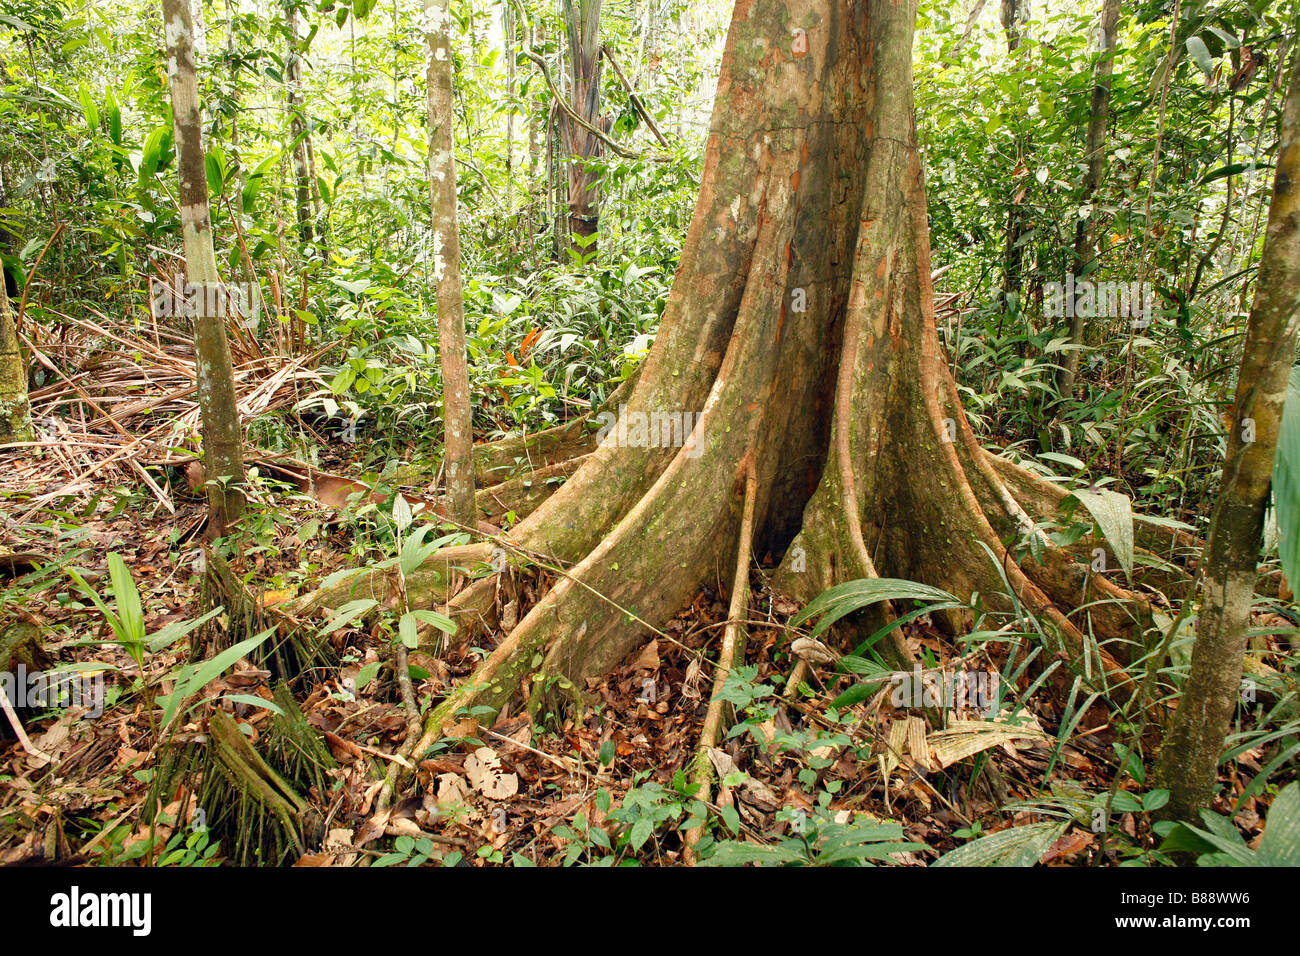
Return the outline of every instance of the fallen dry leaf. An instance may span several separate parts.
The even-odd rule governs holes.
[[[518,778],[516,774],[504,772],[501,768],[501,762],[495,751],[487,747],[480,747],[465,760],[465,770],[471,785],[476,790],[490,799],[499,800],[514,796],[518,791]]]

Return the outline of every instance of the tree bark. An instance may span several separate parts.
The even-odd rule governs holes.
[[[1010,177],[1007,220],[1003,254],[1003,293],[1009,313],[1013,307],[1016,313],[1023,311],[1022,291],[1023,283],[1023,255],[1022,240],[1028,230],[1022,204],[1025,188],[1020,186],[1021,179],[1027,181],[1027,170],[1023,158],[1027,146],[1017,137],[1017,153],[1015,166]],[[1029,19],[1029,0],[1002,0],[1000,14],[1009,53],[1014,54],[1020,45],[1022,25]]]
[[[506,79],[506,91],[508,106],[506,117],[506,141],[505,145],[506,173],[504,211],[507,217],[511,217],[513,213],[514,162],[515,142],[516,94],[515,72],[516,68],[515,10],[508,1],[503,8],[503,24]]]
[[[235,394],[232,363],[225,326],[226,296],[218,275],[210,220],[193,41],[193,28],[189,0],[163,0],[163,18],[168,56],[168,75],[174,122],[179,184],[179,196],[187,283],[196,293],[189,297],[195,320],[196,372],[211,528],[219,536],[242,514],[244,473],[241,430]]]
[[[607,133],[610,126],[608,118],[600,115],[600,84],[602,71],[600,29],[601,0],[564,0],[563,7],[572,74],[570,103],[574,111],[593,127]],[[588,162],[601,158],[605,147],[599,138],[564,115],[560,120],[569,157],[569,230],[575,252],[589,254],[595,250],[595,243],[576,241],[589,239],[598,232],[600,208],[598,173],[588,168]]]
[[[5,283],[5,276],[0,274],[0,443],[31,441],[33,437],[27,386],[28,371],[22,355],[16,330],[14,313]]]
[[[295,204],[299,237],[305,245],[310,245],[314,238],[312,219],[312,192],[308,160],[307,131],[301,87],[301,63],[297,0],[285,0],[287,54],[285,62],[285,76],[292,143],[292,158],[295,182]]]
[[[1087,168],[1080,197],[1080,206],[1092,203],[1100,187],[1105,168],[1105,142],[1118,22],[1120,13],[1120,0],[1104,0],[1100,24],[1100,57],[1096,67],[1086,142]],[[1089,216],[1077,222],[1073,267],[1081,277],[1089,273],[1098,254],[1096,242],[1098,213],[1095,207]],[[1058,376],[1058,391],[1062,398],[1073,396],[1080,355],[1078,349],[1068,349]],[[1076,303],[1071,316],[1069,343],[1078,346],[1083,344],[1085,319]]]
[[[1220,492],[1204,556],[1204,588],[1189,678],[1159,758],[1158,777],[1172,793],[1166,810],[1171,817],[1195,821],[1197,810],[1209,804],[1216,783],[1219,758],[1239,695],[1263,527],[1280,424],[1300,319],[1300,53],[1293,56],[1281,127],[1275,181],[1256,292],[1249,317]]]
[[[443,386],[444,457],[450,517],[469,528],[476,528],[472,423],[460,264],[455,152],[449,0],[424,0],[425,32],[429,52],[428,71],[428,160],[432,218],[432,263],[437,304]]]

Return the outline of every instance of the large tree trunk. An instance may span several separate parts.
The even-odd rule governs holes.
[[[1209,804],[1216,783],[1219,757],[1239,695],[1264,520],[1281,417],[1300,324],[1300,56],[1293,57],[1279,143],[1276,177],[1255,297],[1249,317],[1220,492],[1204,556],[1204,586],[1190,676],[1159,759],[1158,775],[1171,794],[1167,812],[1176,818],[1196,820],[1196,810]]]
[[[173,112],[179,183],[179,197],[187,280],[197,290],[190,303],[194,309],[197,380],[211,528],[219,536],[242,514],[244,472],[242,456],[242,437],[235,395],[232,362],[226,334],[226,296],[219,279],[213,243],[201,130],[190,0],[163,0],[163,17],[168,55],[168,75]]]
[[[1080,205],[1092,204],[1100,185],[1105,167],[1105,144],[1109,107],[1110,88],[1114,62],[1117,29],[1120,11],[1120,0],[1104,0],[1100,26],[1100,57],[1096,67],[1086,142],[1087,168],[1080,197]],[[1096,241],[1099,212],[1094,206],[1091,215],[1079,221],[1076,227],[1073,268],[1079,276],[1088,275],[1095,267],[1093,263],[1098,254]],[[1071,349],[1066,352],[1058,378],[1058,390],[1062,397],[1072,397],[1080,356],[1078,349]],[[1076,302],[1071,312],[1070,344],[1083,345],[1084,317]]]
[[[456,177],[449,0],[425,0],[425,31],[429,54],[427,79],[428,91],[428,164],[432,217],[432,259],[438,315],[443,392],[444,458],[450,517],[464,525],[476,529],[473,459],[472,410],[469,388],[460,263],[457,184]]]
[[[600,113],[600,85],[602,69],[600,54],[600,20],[601,0],[564,0],[563,6],[572,74],[570,104],[575,113],[594,128],[607,132],[610,124]],[[599,137],[575,123],[566,113],[560,121],[569,158],[569,233],[575,239],[587,240],[598,232],[599,224],[599,196],[598,173],[587,166],[588,162],[603,156],[604,146]],[[594,251],[594,242],[574,242],[573,248],[578,253]]]
[[[19,344],[15,324],[15,318],[5,283],[7,276],[0,274],[0,443],[31,441],[33,435],[31,426],[27,384],[28,375]]]
[[[912,578],[1009,608],[1002,573],[1022,604],[1035,612],[1051,645],[1079,663],[1087,652],[1080,625],[1106,637],[1130,636],[1142,602],[1124,603],[1124,613],[1066,617],[1075,604],[1126,595],[1049,546],[1049,561],[1020,568],[1002,543],[1030,530],[1039,510],[1054,513],[1062,492],[986,455],[968,427],[939,345],[933,304],[924,185],[913,119],[911,56],[916,0],[786,0],[755,4],[741,0],[726,44],[697,207],[658,336],[617,424],[560,489],[511,532],[518,553],[562,569],[558,580],[508,634],[476,674],[431,713],[422,747],[456,724],[461,707],[500,707],[521,690],[535,708],[555,686],[581,690],[585,679],[615,665],[735,561],[744,500],[753,475],[753,550],[786,552],[775,584],[805,600],[837,582],[880,574]],[[410,588],[440,602],[454,567],[489,558],[495,544],[441,553]],[[492,612],[494,582],[488,577],[451,598],[449,609],[465,623]],[[645,440],[645,414],[699,414],[688,434]],[[1126,684],[1118,662],[1093,650],[1091,681]],[[371,573],[356,587],[387,598],[385,577]],[[955,629],[969,622],[953,614],[945,623]]]

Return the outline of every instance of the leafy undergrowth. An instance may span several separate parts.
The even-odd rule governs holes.
[[[928,671],[977,675],[969,699],[916,697],[899,699],[899,683],[861,647],[846,655],[767,585],[764,567],[755,568],[746,660],[726,680],[726,733],[708,757],[719,785],[706,793],[690,781],[726,614],[725,596],[707,590],[614,672],[588,684],[582,710],[530,716],[509,707],[471,739],[447,739],[413,761],[417,785],[377,814],[380,779],[405,738],[407,719],[391,668],[392,624],[359,616],[338,626],[296,622],[322,649],[298,674],[283,674],[269,647],[281,646],[290,599],[329,573],[374,563],[393,553],[392,506],[355,502],[339,511],[263,481],[248,516],[248,536],[229,567],[257,599],[262,635],[210,680],[191,664],[246,636],[226,611],[196,626],[203,609],[202,502],[178,493],[178,512],[148,511],[140,495],[111,490],[37,511],[10,533],[9,551],[58,556],[1,569],[0,629],[36,628],[52,666],[104,669],[104,708],[19,709],[36,756],[7,738],[0,766],[0,862],[203,865],[233,862],[229,830],[206,821],[231,818],[170,777],[156,787],[163,741],[202,740],[215,708],[231,714],[255,748],[265,744],[275,722],[274,688],[285,675],[306,722],[328,748],[333,764],[299,793],[321,824],[298,849],[270,861],[303,865],[673,865],[687,862],[686,832],[703,826],[695,858],[702,863],[929,865],[946,854],[945,863],[1162,864],[1177,850],[1214,854],[1200,836],[1152,820],[1165,798],[1144,776],[1160,730],[1134,726],[1092,699],[1085,687],[1017,641],[1015,624],[980,617],[974,632],[955,642],[921,612],[903,624],[906,640]],[[1235,834],[1245,854],[1260,835],[1277,780],[1269,780],[1288,727],[1270,731],[1257,706],[1242,711],[1244,735],[1225,766],[1226,815],[1206,819],[1219,840]],[[410,652],[416,702],[424,713],[491,650],[500,634]],[[521,616],[550,584],[543,574],[520,590]],[[1290,661],[1272,644],[1266,656],[1282,671]],[[809,666],[802,681],[787,686],[800,658]],[[130,621],[133,589],[139,591],[138,621]]]

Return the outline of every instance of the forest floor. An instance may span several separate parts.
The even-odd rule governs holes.
[[[616,671],[590,683],[582,713],[536,723],[507,707],[473,744],[449,742],[418,760],[416,779],[382,815],[374,812],[383,773],[405,739],[407,722],[397,682],[385,666],[358,688],[358,675],[390,660],[390,634],[353,622],[328,634],[332,655],[292,681],[293,697],[334,758],[324,783],[302,794],[324,825],[315,843],[280,860],[301,865],[399,864],[430,860],[465,864],[681,863],[692,802],[686,780],[712,692],[715,658],[727,612],[723,568],[717,580]],[[1088,801],[1111,786],[1123,737],[1100,706],[1079,715],[1051,681],[1024,698],[1026,733],[968,745],[966,756],[946,761],[928,746],[919,710],[898,709],[884,691],[828,714],[828,706],[853,680],[815,663],[803,688],[787,695],[795,605],[770,591],[765,577],[773,556],[752,569],[752,620],[731,729],[712,756],[723,782],[708,804],[720,834],[758,843],[792,837],[798,811],[839,821],[886,820],[903,824],[904,838],[926,847],[894,853],[893,863],[922,866],[973,836],[1056,816],[1067,823],[1043,859],[1050,866],[1138,858],[1152,846],[1149,822],[1139,808],[1120,814],[1106,848],[1088,820]],[[121,555],[139,588],[148,633],[199,617],[205,610],[202,535],[205,505],[176,468],[155,471],[174,510],[111,467],[35,509],[22,504],[65,483],[54,458],[6,470],[0,488],[7,500],[3,550],[21,557],[0,566],[0,612],[38,629],[51,662],[112,664],[104,713],[93,718],[84,709],[18,710],[37,756],[22,746],[5,720],[0,743],[0,865],[57,860],[108,863],[156,860],[203,822],[197,797],[169,782],[160,823],[145,818],[159,758],[154,709],[135,680],[141,673],[124,645],[109,643],[108,625],[61,566],[71,565],[111,604],[108,553]],[[360,564],[356,519],[295,489],[266,485],[248,512],[258,540],[231,564],[265,609],[286,605],[326,574]],[[424,712],[495,647],[500,632],[409,655],[416,699]],[[243,659],[201,691],[202,698],[232,714],[255,744],[273,717],[250,699],[273,700],[273,673]],[[996,671],[1005,662],[963,649],[923,617],[904,625],[908,643],[930,668],[965,662]],[[144,686],[166,691],[204,631],[144,658]],[[365,440],[320,447],[320,467],[340,475],[365,474]],[[1246,840],[1258,835],[1263,808],[1250,795],[1235,817]],[[1236,793],[1261,769],[1249,751],[1229,768]],[[191,711],[176,738],[203,734],[206,705]],[[529,607],[552,583],[543,573],[520,589]],[[209,864],[227,857],[215,840],[198,844]],[[1055,738],[1065,720],[1073,722],[1065,744]],[[55,565],[21,555],[59,557]]]

